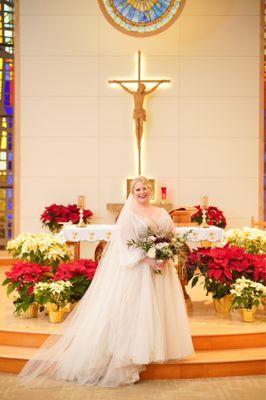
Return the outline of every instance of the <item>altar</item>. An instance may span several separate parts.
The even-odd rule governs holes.
[[[76,225],[65,225],[63,229],[60,231],[59,235],[64,237],[66,243],[74,247],[74,259],[77,260],[80,256],[80,242],[83,241],[94,242],[103,241],[107,242],[111,240],[112,234],[116,228],[115,224],[91,224],[84,227],[79,227]],[[223,229],[215,226],[209,226],[208,228],[194,227],[187,226],[189,227],[176,227],[175,232],[181,235],[188,233],[188,240],[187,244],[192,248],[201,247],[210,247],[219,245],[223,239]]]

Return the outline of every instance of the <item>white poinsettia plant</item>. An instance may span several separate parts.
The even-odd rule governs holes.
[[[41,305],[49,305],[50,310],[55,311],[59,310],[65,307],[70,300],[72,292],[72,283],[69,281],[55,281],[51,282],[40,282],[35,284],[33,292],[35,297],[35,301]]]
[[[238,278],[232,286],[230,291],[234,296],[232,307],[235,308],[242,308],[251,309],[254,307],[258,307],[260,303],[260,299],[265,298],[266,296],[266,287],[261,283],[250,280],[244,277],[240,277],[242,278]]]
[[[256,228],[252,228],[244,227],[245,228],[232,229],[228,230],[225,234],[225,243],[229,243],[230,245],[244,248],[247,253],[256,254],[266,254],[266,231],[261,230]]]
[[[56,267],[60,262],[65,262],[69,260],[71,254],[65,242],[64,238],[51,234],[42,233],[38,234],[28,233],[20,233],[15,239],[11,240],[7,243],[7,249],[10,254],[16,259],[20,259],[36,263],[43,265],[51,265]]]

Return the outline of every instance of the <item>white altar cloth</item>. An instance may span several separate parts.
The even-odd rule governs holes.
[[[210,226],[207,228],[203,228],[199,226],[200,227],[177,227],[175,228],[175,232],[181,235],[191,231],[188,236],[188,241],[191,242],[195,242],[208,241],[212,243],[221,242],[223,239],[224,233],[223,229],[215,226]]]
[[[91,242],[103,240],[108,241],[110,240],[112,233],[116,226],[113,224],[104,225],[100,224],[90,224],[83,228],[76,225],[65,225],[63,229],[60,231],[59,236],[63,235],[65,241],[70,242],[74,242],[87,241]],[[202,241],[207,241],[213,243],[221,242],[223,238],[224,229],[213,226],[207,228],[195,227],[176,227],[175,230],[176,233],[180,233],[181,235],[189,231],[188,242],[198,243]]]
[[[104,224],[91,224],[84,227],[79,227],[76,225],[65,225],[63,229],[60,231],[59,235],[64,237],[66,242],[74,242],[87,241],[91,242],[103,240],[108,241],[111,239],[112,232],[115,228],[115,224],[102,225]]]

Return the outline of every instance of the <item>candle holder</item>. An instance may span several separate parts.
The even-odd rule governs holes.
[[[202,208],[202,224],[201,222],[200,227],[204,228],[208,228],[209,226],[207,222],[207,209],[204,205]]]
[[[84,221],[83,219],[84,211],[83,211],[85,207],[85,197],[84,195],[80,195],[79,197],[78,195],[78,200],[77,204],[79,209],[79,221],[77,225],[79,227],[86,227],[87,225]]]
[[[84,221],[83,218],[83,213],[84,215],[83,208],[79,208],[79,221],[77,225],[79,227],[85,227],[87,226]]]
[[[165,204],[165,203],[167,199],[167,187],[163,186],[162,188],[161,186],[161,203],[162,205]]]

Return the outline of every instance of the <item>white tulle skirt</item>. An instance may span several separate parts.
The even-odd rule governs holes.
[[[180,360],[194,352],[188,323],[188,319],[182,289],[175,268],[170,264],[162,274],[155,274],[147,264],[137,264],[127,267],[119,265],[116,246],[112,244],[99,268],[91,285],[78,306],[62,324],[63,335],[51,335],[30,361],[26,365],[20,374],[24,383],[32,385],[40,385],[48,379],[50,385],[52,381],[61,380],[90,385],[99,385],[109,387],[133,383],[139,379],[139,372],[145,369],[145,365],[154,362],[165,362],[169,360]]]

